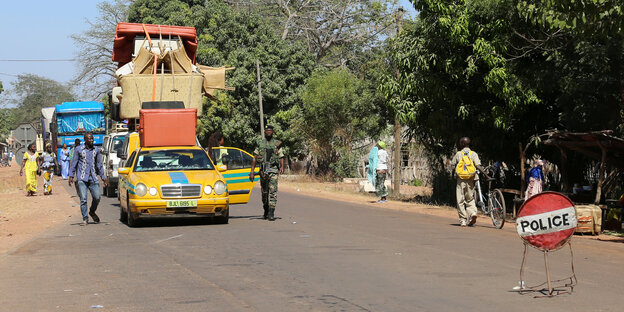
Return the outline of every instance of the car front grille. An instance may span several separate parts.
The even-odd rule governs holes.
[[[201,196],[202,186],[198,184],[171,184],[169,185],[161,185],[161,191],[162,197],[169,198],[178,198],[193,197],[197,197]]]

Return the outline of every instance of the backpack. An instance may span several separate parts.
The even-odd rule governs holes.
[[[463,152],[463,155],[456,167],[456,172],[459,178],[463,180],[467,180],[473,178],[476,173],[476,168],[473,162],[470,158],[470,153],[472,153],[472,151],[466,151],[468,152]]]

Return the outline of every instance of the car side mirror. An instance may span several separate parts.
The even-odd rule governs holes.
[[[126,167],[121,167],[123,168],[118,168],[118,173],[121,174],[128,174],[130,172],[130,168]]]
[[[217,169],[220,173],[221,172],[227,171],[227,165],[219,165],[218,167],[217,165]]]

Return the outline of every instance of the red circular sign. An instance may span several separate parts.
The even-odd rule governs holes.
[[[567,197],[559,193],[553,192],[544,192],[530,198],[521,206],[516,220],[517,232],[524,241],[541,250],[546,251],[559,249],[568,241],[573,234],[577,225],[576,211],[573,202]]]

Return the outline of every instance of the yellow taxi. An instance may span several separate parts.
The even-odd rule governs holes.
[[[190,215],[214,217],[216,223],[228,223],[231,200],[227,183],[221,172],[228,172],[226,167],[217,168],[211,161],[207,154],[201,147],[194,146],[140,147],[132,151],[130,155],[119,170],[120,219],[132,227],[137,226],[140,219],[147,216],[161,216]],[[247,203],[249,196],[239,199],[240,203]]]

